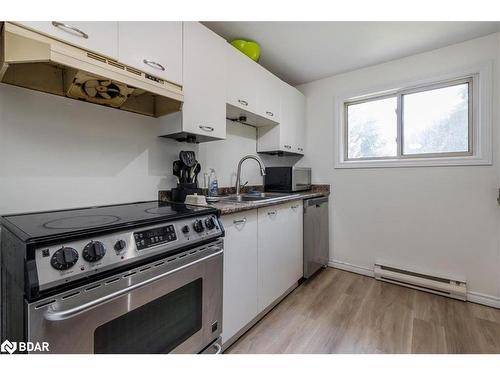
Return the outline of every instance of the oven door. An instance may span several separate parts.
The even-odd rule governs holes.
[[[223,272],[222,239],[214,243],[136,268],[101,281],[33,303],[28,304],[28,339],[32,342],[48,342],[50,353],[198,353],[220,336],[222,325],[222,276]]]

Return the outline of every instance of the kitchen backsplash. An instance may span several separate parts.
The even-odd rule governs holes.
[[[184,143],[157,137],[158,119],[151,118],[11,86],[0,84],[0,205],[0,214],[79,207],[157,199],[158,191],[170,189],[177,184],[172,172],[172,162],[177,159],[180,150],[194,150],[203,168],[199,176],[200,187],[203,183],[203,173],[215,168],[220,186],[234,186],[238,161],[246,154],[256,154],[256,129],[240,124],[228,122],[227,139],[198,145]],[[251,160],[242,165],[242,181],[251,185],[263,185],[257,163]],[[293,165],[299,158],[261,155],[266,166],[279,165]]]
[[[184,144],[168,139],[158,138],[156,132],[157,120],[147,117],[2,84],[0,86],[0,214],[87,206],[149,200],[156,200],[158,190],[172,188],[176,182],[172,172],[172,164],[181,149],[191,149],[197,151],[197,145]]]

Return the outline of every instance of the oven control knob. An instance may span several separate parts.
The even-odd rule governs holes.
[[[65,270],[70,268],[75,265],[79,257],[78,253],[75,249],[68,247],[63,247],[58,250],[52,255],[51,259],[51,263],[52,267],[58,270]]]
[[[106,252],[106,250],[104,246],[101,242],[97,241],[92,241],[86,245],[83,250],[82,254],[84,259],[89,262],[95,262],[103,258]]]
[[[201,220],[197,220],[193,223],[193,227],[196,232],[199,233],[203,232],[204,228],[203,223]]]
[[[118,240],[114,245],[114,249],[118,252],[122,250],[126,247],[126,242],[123,240]]]
[[[210,230],[214,228],[215,228],[215,224],[214,219],[213,217],[210,217],[205,220],[205,226],[208,227],[206,228]]]
[[[189,233],[190,229],[188,225],[185,225],[184,227],[183,225],[182,232],[186,234]]]

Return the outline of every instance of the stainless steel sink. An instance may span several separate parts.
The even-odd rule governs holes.
[[[222,201],[228,201],[237,203],[239,202],[243,203],[248,202],[255,202],[257,201],[262,202],[266,201],[267,202],[284,200],[293,197],[297,196],[300,194],[277,193],[261,192],[263,193],[250,193],[237,195],[233,195],[223,198]]]

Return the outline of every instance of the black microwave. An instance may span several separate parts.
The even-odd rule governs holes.
[[[308,190],[311,188],[311,168],[289,167],[266,167],[266,174],[264,178],[265,191],[284,192],[292,192]]]

